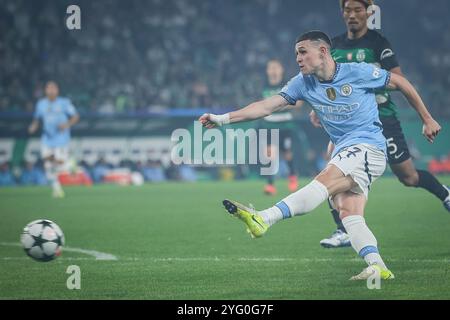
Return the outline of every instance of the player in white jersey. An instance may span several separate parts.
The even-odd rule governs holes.
[[[383,279],[391,279],[395,276],[386,266],[378,250],[377,240],[367,225],[363,216],[371,184],[384,172],[386,165],[386,141],[382,133],[374,91],[380,88],[399,89],[418,112],[424,123],[424,135],[432,142],[442,128],[430,115],[414,87],[403,77],[364,63],[339,64],[334,61],[330,53],[331,41],[325,33],[318,31],[311,31],[300,36],[295,45],[297,61],[300,67],[300,73],[287,84],[278,95],[253,103],[242,109],[224,115],[204,114],[198,120],[207,128],[225,124],[258,119],[302,100],[309,102],[317,114],[325,130],[335,146],[331,160],[323,171],[316,176],[313,181],[268,209],[259,211],[230,200],[223,201],[226,210],[244,222],[249,233],[254,237],[262,237],[270,226],[281,220],[310,212],[331,196],[350,237],[352,246],[369,266],[351,280],[365,280],[377,273]]]
[[[64,197],[64,193],[58,179],[58,172],[68,160],[70,137],[70,128],[79,121],[79,116],[75,108],[68,98],[59,97],[59,88],[56,82],[50,81],[46,83],[45,90],[46,97],[41,99],[37,103],[33,119],[27,131],[32,134],[38,130],[40,122],[42,120],[43,127],[41,141],[41,156],[43,160],[47,178],[52,186],[54,197],[59,198]]]

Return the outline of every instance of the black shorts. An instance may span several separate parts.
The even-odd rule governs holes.
[[[380,117],[383,127],[383,134],[387,141],[387,146],[388,160],[389,164],[398,164],[403,162],[407,160],[411,157],[407,144],[406,140],[401,127],[400,122],[396,117]]]
[[[286,152],[291,150],[292,148],[292,143],[294,135],[294,131],[291,129],[279,129],[279,150],[282,152]],[[270,132],[268,132],[268,145],[272,144]]]

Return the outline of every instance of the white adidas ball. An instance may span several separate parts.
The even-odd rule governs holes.
[[[61,249],[65,242],[64,235],[60,227],[52,221],[43,219],[39,219],[28,224],[24,229],[21,236],[21,242],[27,255],[36,260],[39,261],[45,262],[53,260],[61,254]]]

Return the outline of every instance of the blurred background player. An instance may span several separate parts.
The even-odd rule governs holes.
[[[68,160],[70,137],[70,128],[79,121],[79,115],[69,99],[57,96],[59,95],[59,86],[53,81],[46,82],[45,91],[46,97],[41,99],[37,102],[33,118],[28,130],[30,134],[35,133],[39,127],[40,120],[43,124],[41,143],[41,156],[44,162],[44,166],[47,178],[51,183],[53,191],[53,197],[60,198],[64,197],[64,193],[58,179],[58,172]]]
[[[347,29],[346,33],[336,37],[332,41],[332,54],[335,61],[343,63],[350,62],[365,62],[375,64],[388,71],[404,76],[401,70],[395,54],[389,41],[377,32],[368,29],[367,24],[368,15],[367,10],[368,6],[373,4],[373,0],[340,0],[340,3]],[[445,208],[450,212],[450,202],[449,189],[438,181],[430,172],[423,170],[417,170],[414,165],[397,115],[397,107],[391,98],[390,92],[384,89],[376,92],[379,114],[383,127],[383,134],[387,140],[388,150],[388,160],[391,170],[406,187],[420,187],[430,192],[443,202]],[[337,225],[337,230],[328,238],[321,240],[320,243],[323,247],[332,248],[350,246],[349,237],[337,211],[333,209],[331,213]],[[316,126],[319,124],[312,114]]]
[[[287,163],[289,172],[288,181],[288,187],[291,192],[296,191],[298,187],[298,181],[296,173],[296,169],[293,160],[292,144],[293,136],[293,114],[289,111],[286,110],[275,113],[264,118],[259,128],[274,129],[279,129],[280,144],[277,149],[272,143],[267,146],[267,154],[272,158],[278,157],[278,150],[280,151],[283,158]],[[279,93],[285,84],[284,69],[282,63],[277,59],[273,59],[267,62],[266,70],[267,80],[262,93],[262,98],[265,99],[275,95]],[[267,183],[263,191],[270,196],[276,194],[276,188],[274,184],[275,175],[267,175]],[[299,102],[295,107],[300,107],[302,102]]]

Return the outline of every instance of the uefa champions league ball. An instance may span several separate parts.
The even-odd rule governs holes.
[[[24,229],[21,236],[21,242],[27,255],[38,261],[45,262],[53,260],[61,254],[61,249],[65,241],[63,233],[60,227],[52,221],[43,219],[39,219],[28,224]]]

